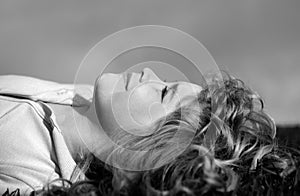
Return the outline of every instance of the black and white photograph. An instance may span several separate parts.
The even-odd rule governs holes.
[[[300,194],[300,0],[295,0],[109,0],[87,1],[73,0],[52,1],[48,0],[1,0],[0,5],[0,195],[5,196],[208,196],[296,196]]]

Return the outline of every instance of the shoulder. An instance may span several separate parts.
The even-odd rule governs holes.
[[[30,99],[36,101],[42,101],[46,102],[53,103],[78,106],[87,105],[92,101],[94,88],[92,85],[84,84],[67,84],[44,80],[27,76],[13,75],[0,75],[0,95],[5,95],[16,96]]]
[[[44,124],[44,120],[40,117],[32,103],[27,101],[15,98],[0,96],[0,128],[1,126],[0,136],[0,188],[16,187],[25,189],[31,187],[41,186],[48,180],[59,178],[59,173],[57,173],[57,159],[53,150],[51,134]]]

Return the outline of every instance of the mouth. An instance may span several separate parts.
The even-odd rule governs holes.
[[[130,79],[132,75],[132,73],[125,73],[127,72],[123,73],[123,77],[125,86],[125,90],[128,90],[128,86]]]

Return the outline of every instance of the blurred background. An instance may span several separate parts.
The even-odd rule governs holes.
[[[262,96],[266,103],[266,109],[280,126],[294,126],[300,123],[300,4],[300,0],[205,0],[201,1],[191,0],[155,0],[147,1],[139,0],[99,1],[65,0],[57,1],[31,0],[23,1],[9,0],[0,2],[0,74],[17,74],[31,76],[66,83],[72,83],[78,67],[80,63],[89,50],[99,41],[109,35],[122,29],[138,25],[164,25],[176,28],[188,33],[200,41],[208,50],[215,59],[217,64],[224,67],[233,75],[241,79]],[[300,130],[295,128],[294,133]]]

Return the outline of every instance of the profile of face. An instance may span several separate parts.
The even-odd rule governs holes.
[[[149,68],[145,68],[141,73],[128,73],[126,72],[118,74],[112,73],[106,73],[98,77],[95,83],[95,93],[94,95],[96,111],[98,119],[103,129],[109,134],[116,130],[121,129],[136,135],[147,135],[150,126],[158,120],[165,117],[177,109],[185,104],[184,98],[192,96],[196,98],[197,94],[202,90],[201,86],[192,83],[180,81],[176,82],[166,82],[162,80]]]

